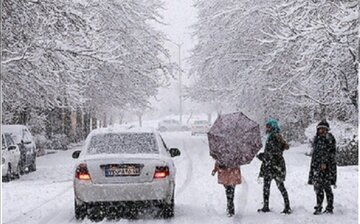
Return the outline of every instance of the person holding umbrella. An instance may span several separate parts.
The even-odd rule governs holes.
[[[230,217],[234,215],[235,214],[234,199],[235,189],[235,185],[237,185],[241,184],[241,174],[240,167],[238,166],[229,168],[223,165],[219,164],[219,162],[215,162],[215,166],[212,172],[213,177],[217,172],[218,174],[218,183],[224,185],[227,201],[227,215]]]
[[[259,176],[264,178],[263,183],[263,208],[259,209],[258,208],[258,212],[269,212],[269,202],[271,181],[274,179],[278,188],[283,196],[285,207],[282,213],[289,214],[291,213],[291,210],[287,191],[284,184],[286,173],[286,168],[285,161],[283,155],[283,150],[289,149],[289,145],[287,143],[283,138],[280,133],[280,129],[277,120],[273,119],[269,119],[266,123],[266,132],[268,135],[264,151],[264,153],[260,153],[257,157],[262,161]]]
[[[336,163],[336,141],[333,135],[329,131],[330,127],[328,122],[324,120],[317,125],[317,130],[316,135],[314,139],[313,146],[313,150],[310,168],[308,184],[314,185],[314,189],[316,194],[316,199],[317,203],[315,207],[314,215],[318,215],[321,214],[323,201],[325,192],[327,200],[327,206],[324,212],[325,213],[333,214],[333,204],[334,198],[331,186],[333,184],[335,189],[336,187],[337,170]]]
[[[230,217],[235,214],[234,201],[235,186],[241,184],[241,175],[240,166],[250,163],[261,148],[262,147],[260,129],[259,125],[240,112],[235,113],[219,115],[207,134],[209,143],[210,156],[216,160],[212,175],[218,174],[218,183],[223,184],[226,190],[227,204],[227,213]]]

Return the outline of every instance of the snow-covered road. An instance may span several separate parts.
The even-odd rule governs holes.
[[[265,214],[260,214],[255,211],[262,206],[262,185],[256,182],[260,164],[256,158],[250,165],[242,166],[243,183],[236,188],[236,216],[231,218],[226,217],[225,208],[226,204],[225,191],[222,185],[217,184],[217,178],[210,175],[214,162],[209,156],[206,136],[191,136],[189,132],[162,133],[168,147],[178,147],[182,152],[182,156],[174,158],[177,169],[175,218],[168,220],[147,218],[138,220],[127,220],[109,221],[105,219],[101,223],[172,223],[177,224],[184,223],[245,223],[249,224],[264,223],[271,224],[294,223],[302,224],[315,223],[340,223],[353,224],[358,223],[358,166],[338,167],[338,188],[334,190],[335,199],[334,208],[335,215],[324,215],[316,216],[312,215],[315,200],[315,196],[312,186],[306,185],[310,159],[303,154],[308,150],[306,145],[293,146],[285,154],[287,165],[287,179],[285,183],[289,193],[293,214],[289,215],[280,214],[283,208],[282,198],[274,183],[271,188],[270,205],[272,212]],[[11,182],[2,184],[2,220],[4,224],[53,224],[80,223],[74,219],[73,205],[72,172],[75,161],[71,157],[72,152],[80,147],[76,147],[67,151],[61,151],[55,154],[50,154],[38,158],[37,171],[23,176],[19,179]],[[93,223],[89,220],[85,219],[82,223]]]

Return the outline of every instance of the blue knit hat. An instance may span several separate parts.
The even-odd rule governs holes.
[[[266,126],[270,126],[274,132],[280,132],[280,128],[277,120],[272,118],[271,118],[266,122]]]

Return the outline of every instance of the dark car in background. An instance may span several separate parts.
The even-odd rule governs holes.
[[[2,128],[2,132],[10,134],[15,143],[18,145],[20,152],[20,159],[19,164],[20,170],[20,174],[24,174],[27,170],[29,172],[36,171],[36,146],[33,137],[27,127],[23,125],[3,125]]]

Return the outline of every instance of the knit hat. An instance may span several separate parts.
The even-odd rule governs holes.
[[[322,128],[326,128],[324,129],[330,130],[330,128],[329,124],[326,120],[322,120],[317,126],[317,129]]]
[[[266,123],[266,125],[271,127],[274,132],[280,132],[280,128],[277,120],[275,119],[270,118]]]

